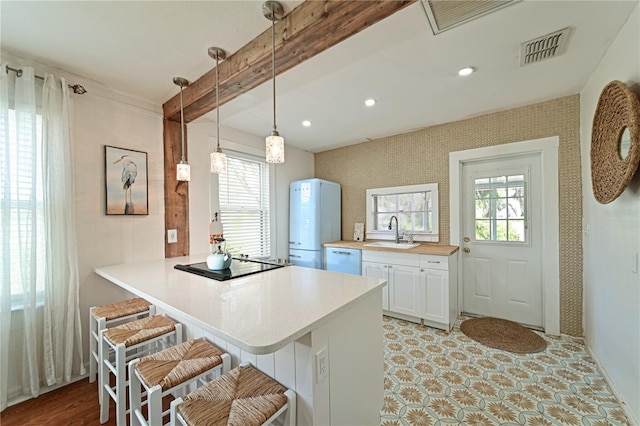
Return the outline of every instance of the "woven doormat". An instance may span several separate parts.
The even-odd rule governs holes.
[[[514,353],[534,353],[544,351],[547,345],[544,339],[532,331],[512,321],[489,317],[464,320],[460,326],[460,330],[466,335],[484,345],[493,348],[508,351]]]

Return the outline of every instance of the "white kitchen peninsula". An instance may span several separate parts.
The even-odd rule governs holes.
[[[157,305],[158,310],[185,324],[188,338],[206,336],[232,355],[234,365],[248,360],[264,372],[297,392],[297,425],[378,425],[383,396],[383,354],[381,294],[384,280],[299,267],[290,266],[226,281],[217,281],[175,269],[175,265],[202,262],[207,255],[202,255],[96,268],[95,272],[112,283]],[[320,360],[327,358],[326,370],[320,368]]]

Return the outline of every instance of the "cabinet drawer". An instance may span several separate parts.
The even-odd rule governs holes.
[[[409,254],[386,251],[374,251],[362,250],[362,260],[364,261],[410,266],[419,266],[419,254]]]
[[[448,269],[448,256],[426,255],[420,255],[420,267],[423,268],[435,269],[446,270]]]

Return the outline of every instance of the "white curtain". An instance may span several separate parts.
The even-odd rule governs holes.
[[[43,87],[38,90],[33,69],[25,66],[20,77],[10,78],[4,64],[0,70],[1,88],[0,101],[0,178],[2,258],[2,277],[0,371],[0,409],[6,408],[7,398],[22,395],[38,396],[42,387],[70,381],[73,372],[84,374],[79,306],[72,149],[69,122],[69,96],[66,82],[51,75],[46,75]]]

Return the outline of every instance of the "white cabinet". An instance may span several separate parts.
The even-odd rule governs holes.
[[[421,286],[423,290],[422,297],[423,310],[420,316],[429,325],[449,331],[453,326],[458,314],[457,303],[457,252],[450,256],[420,255],[420,271]]]
[[[392,252],[376,251],[362,251],[362,275],[370,277],[385,279],[388,284],[383,289],[383,310],[413,316],[418,316],[422,310],[421,301],[419,262],[419,254],[400,254]]]
[[[383,279],[387,281],[387,284],[383,287],[382,292],[383,297],[382,300],[382,305],[384,310],[389,310],[388,283],[389,279],[388,272],[388,265],[374,262],[362,261],[362,275],[369,277]]]
[[[427,325],[449,331],[453,326],[458,314],[457,303],[457,253],[447,256],[442,256],[379,251],[372,251],[362,250],[362,275],[387,280],[388,284],[383,289],[383,308],[385,314],[407,320],[423,322]]]
[[[415,266],[410,266],[390,264],[388,268],[389,278],[388,282],[389,300],[389,310],[395,312],[407,315],[417,316],[419,317],[422,310],[421,301],[421,289],[419,268]]]

